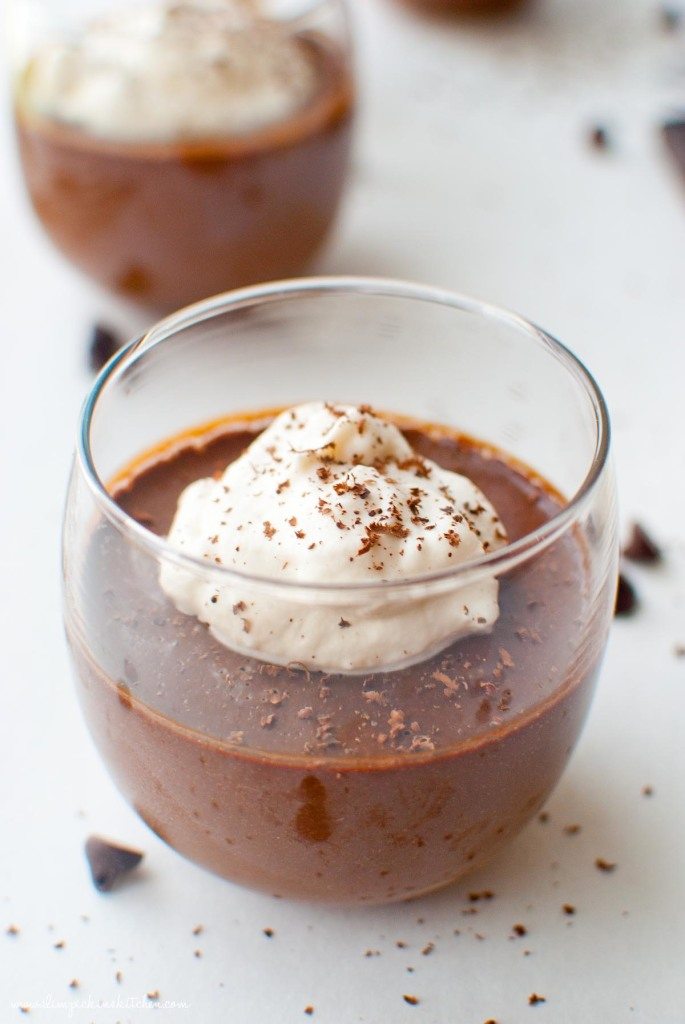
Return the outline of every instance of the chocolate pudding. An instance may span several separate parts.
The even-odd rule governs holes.
[[[340,44],[315,31],[293,30],[261,18],[235,28],[227,12],[180,3],[150,8],[161,24],[151,42],[147,22],[132,29],[123,10],[117,19],[87,27],[78,43],[36,53],[19,82],[15,108],[20,155],[32,206],[57,247],[81,269],[112,290],[160,309],[169,309],[230,288],[302,273],[327,235],[338,207],[348,169],[354,94],[347,55]]]
[[[540,808],[565,766],[590,702],[607,627],[603,617],[592,614],[587,584],[587,538],[577,527],[499,578],[497,619],[487,632],[465,636],[405,668],[356,674],[318,672],[298,662],[284,665],[238,653],[216,639],[204,621],[179,611],[160,584],[160,564],[102,519],[88,544],[83,575],[88,600],[83,622],[67,618],[67,629],[78,672],[80,698],[93,736],[120,788],[149,826],[176,850],[228,879],[278,895],[341,902],[384,902],[415,896],[453,881],[491,856]],[[113,480],[109,491],[125,514],[159,536],[169,535],[182,491],[195,480],[219,477],[257,437],[265,422],[258,417],[203,427],[143,455]],[[397,420],[414,451],[417,488],[422,484],[422,459],[469,478],[496,510],[509,542],[534,532],[558,512],[564,500],[549,484],[505,453],[446,428]],[[353,615],[334,624],[347,638],[356,627]],[[245,605],[239,601],[233,613],[241,618]]]

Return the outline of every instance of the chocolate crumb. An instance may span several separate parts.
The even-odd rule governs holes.
[[[659,11],[659,18],[661,26],[665,31],[670,32],[675,31],[680,28],[683,21],[683,12],[680,8],[669,5],[662,5]]]
[[[20,1013],[24,1014],[25,1015],[30,1013],[30,1007],[25,1005],[20,1005],[19,1008]]]
[[[512,931],[516,936],[520,937],[525,936],[528,932],[526,926],[521,923],[517,923],[512,926]]]
[[[415,1006],[419,1004],[419,1000],[415,995],[403,994],[403,998],[406,1003],[412,1006]]]
[[[546,997],[543,996],[534,992],[528,998],[528,1002],[531,1006],[547,1002]]]
[[[123,980],[123,975],[121,971],[117,970],[115,974],[115,980],[117,984],[121,984]]]
[[[298,719],[303,720],[307,720],[313,718],[313,708],[309,706],[300,709],[297,713]]]
[[[53,946],[54,949],[61,950],[65,947],[66,943],[63,939],[54,943]]]
[[[627,543],[623,549],[623,555],[628,559],[637,563],[652,564],[659,562],[662,558],[661,549],[643,527],[638,523],[634,523]]]
[[[608,861],[603,858],[597,858],[595,861],[595,866],[600,870],[606,873],[611,873],[617,868],[617,863]]]
[[[544,811],[538,815],[538,821],[542,824],[546,824],[550,820],[550,816],[548,812]]]
[[[569,916],[575,915],[576,909],[574,905],[565,902],[562,906],[563,913]]]
[[[429,956],[435,949],[435,944],[430,941],[421,949],[421,954],[424,956]]]
[[[204,930],[204,926],[201,924],[197,924],[192,930],[192,934],[195,936],[202,934]]]
[[[620,573],[618,580],[615,608],[615,616],[627,616],[631,614],[635,611],[637,604],[637,598],[635,590],[631,583]]]
[[[314,1007],[311,1005],[307,1005],[304,1009],[305,1014],[310,1016],[314,1014]]]
[[[271,938],[274,937],[275,933],[273,929],[269,927],[267,927],[263,929],[263,933],[267,938]]]
[[[203,954],[202,955],[202,950],[198,948],[193,951],[193,954],[195,958],[201,958]]]
[[[146,998],[150,1001],[154,1002],[159,1000],[160,996],[159,990],[153,990],[146,993]]]
[[[119,347],[120,341],[116,334],[108,327],[100,323],[96,323],[92,329],[88,352],[88,361],[91,371],[98,373],[109,360]]]
[[[685,119],[680,119],[667,122],[662,126],[662,132],[667,146],[681,173],[685,175]]]
[[[119,879],[129,873],[139,865],[143,858],[143,853],[137,850],[121,846],[110,842],[98,836],[91,836],[86,840],[85,851],[90,868],[93,882],[98,891],[107,892],[111,890]]]
[[[338,624],[341,629],[349,628],[352,624],[347,620],[341,617]]]
[[[20,934],[20,928],[14,924],[10,924],[6,929],[6,935],[14,937]]]
[[[650,785],[644,785],[641,791],[641,794],[646,797],[650,797],[654,795],[654,788]]]
[[[563,831],[565,834],[571,836],[579,834],[581,832],[582,828],[580,824],[571,824],[563,827]]]
[[[599,124],[590,128],[588,132],[588,141],[591,147],[600,151],[607,151],[610,147],[610,138],[607,128]]]
[[[69,983],[69,988],[74,989],[80,988],[79,987],[79,981],[77,978],[73,978]]]
[[[400,949],[406,949],[408,944],[405,941],[401,940],[397,940],[395,943],[396,947]]]

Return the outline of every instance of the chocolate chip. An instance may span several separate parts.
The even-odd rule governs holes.
[[[98,323],[93,326],[88,352],[88,360],[90,369],[96,373],[100,371],[120,346],[120,339],[112,330],[103,324]]]
[[[662,131],[666,145],[676,163],[681,173],[685,176],[685,119],[680,119],[667,122],[662,126]]]
[[[601,125],[595,125],[589,130],[588,137],[589,144],[595,149],[605,151],[610,148],[610,137],[606,128]]]
[[[662,5],[659,12],[659,20],[664,30],[669,32],[677,30],[681,26],[683,19],[683,10],[677,7],[670,5]]]
[[[89,864],[94,885],[100,892],[106,892],[111,890],[119,878],[136,868],[143,858],[143,853],[135,850],[117,845],[97,836],[90,836],[85,845],[85,852]]]
[[[661,549],[643,527],[639,523],[634,523],[627,543],[623,550],[623,555],[629,560],[640,563],[655,563],[660,561],[662,557]]]
[[[637,598],[635,590],[631,583],[620,573],[618,580],[615,607],[615,616],[627,616],[633,613],[637,606]]]

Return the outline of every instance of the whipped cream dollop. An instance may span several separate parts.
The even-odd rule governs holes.
[[[35,54],[26,77],[25,98],[33,111],[110,140],[158,141],[247,133],[288,117],[311,98],[317,89],[317,73],[309,51],[278,22],[260,15],[256,0],[188,0],[184,2],[146,3],[124,8],[92,22],[71,40],[50,42]]]
[[[489,631],[498,617],[498,582],[491,576],[441,589],[422,584],[410,595],[394,592],[391,583],[458,566],[505,544],[506,535],[495,509],[471,480],[417,455],[397,427],[367,408],[314,402],[289,409],[278,416],[218,478],[201,479],[188,486],[181,495],[167,541],[178,551],[226,569],[288,583],[335,585],[387,583],[389,587],[328,598],[320,593],[273,593],[247,581],[222,580],[221,575],[166,562],[161,567],[161,586],[179,610],[206,623],[219,642],[235,650],[280,665],[292,663],[329,672],[353,673],[402,667],[424,659],[462,636]]]

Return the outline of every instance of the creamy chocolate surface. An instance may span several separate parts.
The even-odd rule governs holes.
[[[88,561],[90,631],[100,639],[107,672],[124,702],[133,698],[192,729],[246,748],[290,754],[375,758],[401,752],[444,750],[515,719],[549,697],[565,683],[573,640],[568,623],[581,623],[584,601],[582,555],[578,543],[570,536],[500,581],[500,617],[490,635],[464,638],[426,662],[401,671],[353,677],[304,672],[295,667],[283,668],[235,653],[213,639],[205,625],[177,611],[158,586],[158,567],[104,524],[93,538]],[[409,430],[406,438],[421,455],[471,478],[498,509],[511,541],[531,531],[549,519],[559,509],[559,499],[551,491],[468,438]],[[252,440],[255,432],[237,425],[205,444],[182,446],[149,466],[114,494],[119,505],[136,520],[161,536],[168,532],[179,494],[190,481],[222,471]]]
[[[577,528],[500,581],[500,615],[491,634],[461,639],[432,659],[402,671],[361,676],[331,676],[281,668],[235,653],[215,641],[199,620],[180,614],[161,592],[157,562],[103,520],[88,542],[80,583],[84,601],[67,612],[67,630],[77,670],[79,698],[97,746],[124,795],[153,830],[186,857],[228,879],[281,896],[340,903],[376,903],[405,899],[444,886],[483,863],[516,834],[543,804],[567,763],[589,707],[609,619],[590,612],[584,556],[591,541]],[[180,492],[192,480],[219,472],[253,440],[255,429],[237,422],[211,438],[200,430],[128,468],[114,493],[122,509],[162,536],[169,528]],[[420,455],[470,476],[498,510],[511,540],[537,528],[559,509],[559,499],[548,487],[485,446],[440,428],[407,430],[407,439]]]

